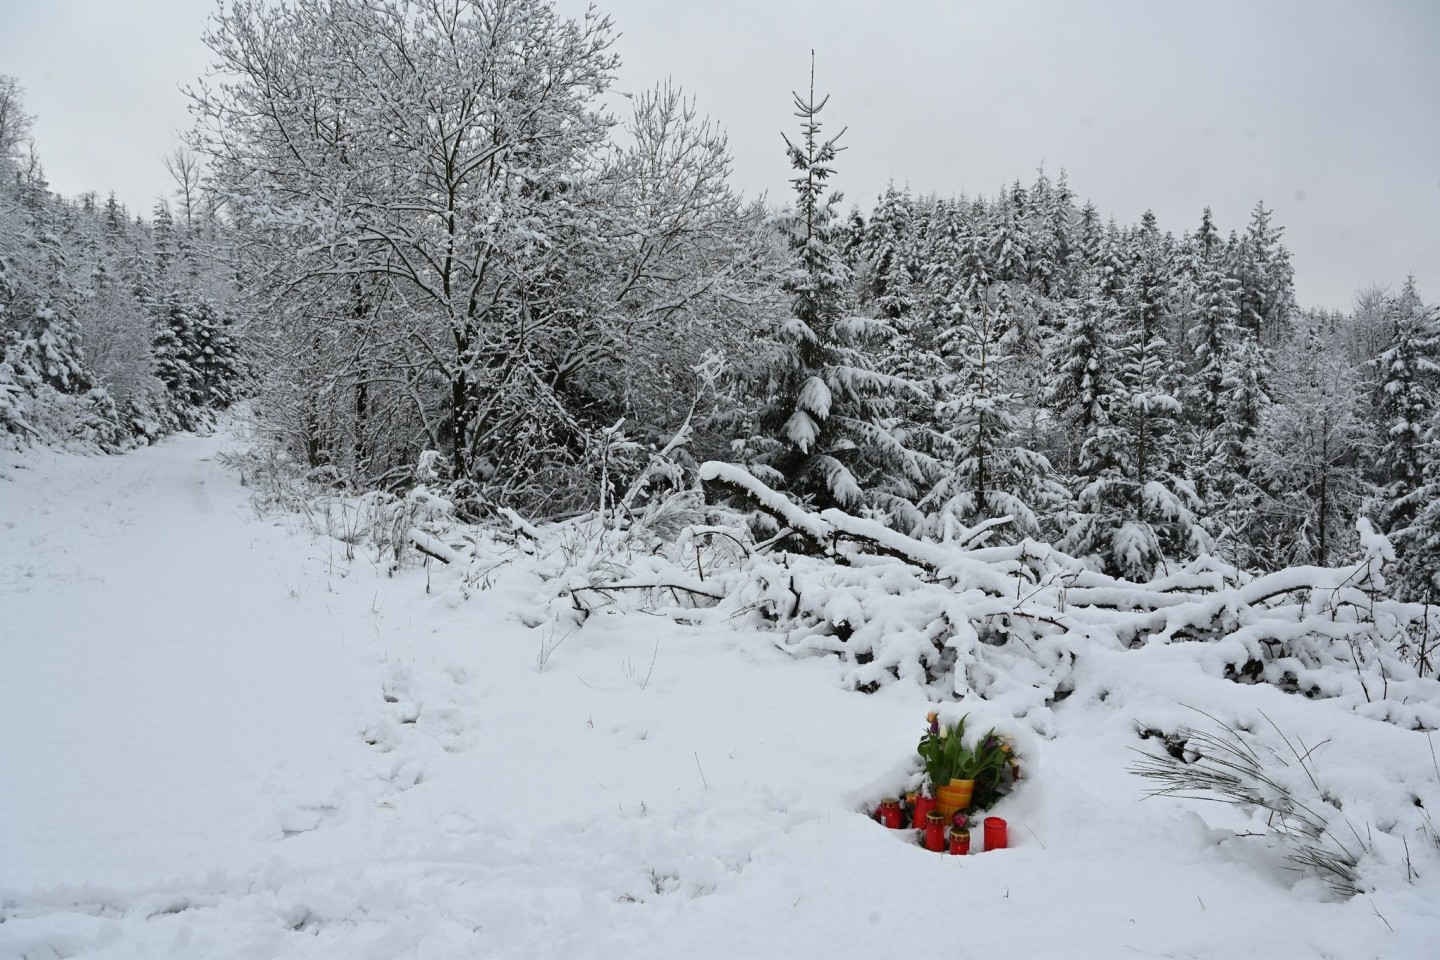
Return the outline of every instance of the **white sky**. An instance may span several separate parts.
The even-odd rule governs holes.
[[[1223,231],[1243,228],[1257,199],[1273,208],[1293,254],[1301,304],[1346,307],[1359,285],[1398,285],[1413,271],[1428,302],[1440,296],[1440,2],[1148,2],[1141,0],[964,3],[923,0],[600,0],[620,31],[621,89],[642,89],[669,75],[730,132],[737,186],[784,201],[788,175],[779,132],[794,129],[789,92],[807,83],[809,50],[817,51],[817,88],[831,94],[829,130],[848,126],[835,184],[867,209],[890,177],[919,191],[991,193],[1017,177],[1028,183],[1042,161],[1053,175],[1064,165],[1077,192],[1124,223],[1153,208],[1164,230],[1188,231],[1209,203]],[[212,0],[0,0],[0,70],[22,81],[51,186],[65,194],[114,190],[132,208],[146,212],[169,187],[160,160],[189,121],[179,86],[203,72],[208,56],[198,39]],[[561,10],[578,16],[585,0],[557,0]]]

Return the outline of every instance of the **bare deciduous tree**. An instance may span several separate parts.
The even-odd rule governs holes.
[[[200,210],[201,196],[200,190],[201,180],[201,172],[198,160],[193,153],[181,147],[177,147],[172,153],[161,158],[165,168],[175,183],[174,197],[181,203],[187,231],[193,230],[195,225],[194,220]]]
[[[34,117],[24,112],[24,100],[23,89],[15,78],[0,74],[0,158],[17,158],[22,154],[24,145],[29,141]]]

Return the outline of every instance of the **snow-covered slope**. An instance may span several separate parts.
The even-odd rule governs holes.
[[[869,696],[844,691],[837,659],[791,657],[765,633],[633,613],[596,613],[578,630],[534,628],[543,590],[521,562],[488,571],[463,600],[454,577],[412,568],[391,576],[384,565],[284,518],[258,517],[237,477],[214,459],[232,439],[181,437],[113,459],[38,452],[0,462],[0,957],[864,957],[918,955],[1017,957],[1432,958],[1440,941],[1440,862],[1433,833],[1413,828],[1416,799],[1437,794],[1427,736],[1274,690],[1213,679],[1181,645],[1096,653],[1076,662],[1075,694],[1055,707],[1052,740],[981,707],[971,725],[1015,727],[1027,777],[995,812],[1010,819],[1013,849],[955,858],[925,853],[855,812],[905,783],[928,703],[918,688],[897,684]],[[1303,738],[1326,785],[1375,841],[1363,875],[1373,891],[1341,902],[1287,865],[1258,822],[1230,806],[1143,796],[1147,783],[1130,773],[1137,727],[1205,723],[1181,702],[1261,728],[1265,717]]]

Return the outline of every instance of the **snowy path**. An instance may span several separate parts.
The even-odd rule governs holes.
[[[1106,713],[1077,704],[1064,750],[1037,743],[1039,780],[1006,803],[1017,848],[958,861],[922,853],[852,811],[903,770],[926,706],[918,692],[891,689],[870,698],[837,690],[833,662],[783,657],[764,637],[640,616],[598,617],[536,664],[543,637],[518,623],[534,585],[518,574],[467,601],[427,587],[423,570],[389,578],[367,559],[344,563],[339,544],[300,533],[292,522],[257,517],[236,477],[215,462],[227,439],[183,437],[115,459],[38,453],[0,463],[0,957],[870,957],[900,955],[1023,957],[1432,957],[1437,913],[1400,896],[1328,904],[1276,868],[1270,854],[1236,853],[1177,801],[1136,802],[1142,786],[1124,771],[1135,711],[1177,697],[1157,665],[1113,686],[1126,708]]]

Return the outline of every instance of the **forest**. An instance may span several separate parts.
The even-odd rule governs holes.
[[[619,518],[666,491],[699,489],[701,463],[724,461],[808,509],[836,508],[925,542],[1046,543],[1109,576],[1145,583],[1206,555],[1258,574],[1296,565],[1337,566],[1362,556],[1361,518],[1389,537],[1400,597],[1435,603],[1440,589],[1440,313],[1407,278],[1358,292],[1348,313],[1298,305],[1283,228],[1259,198],[1246,224],[1218,224],[1206,208],[1188,225],[1106,220],[1060,169],[1020,172],[1004,192],[947,196],[893,186],[860,206],[844,199],[844,110],[802,77],[783,141],[794,178],[765,203],[731,187],[726,133],[670,82],[614,102],[615,26],[601,14],[570,21],[540,0],[444,3],[300,0],[278,11],[244,0],[213,17],[205,40],[224,77],[188,87],[195,126],[165,162],[176,187],[145,215],[97,193],[62,198],[49,189],[18,78],[0,78],[0,437],[11,446],[81,443],[112,453],[209,424],[240,402],[276,453],[322,489],[402,493],[424,481],[474,522],[515,514],[537,524],[595,511]]]
[[[630,11],[640,28],[554,0],[215,0],[202,34],[194,0],[123,4],[25,6],[32,73],[0,81],[0,957],[615,958],[1063,957],[1434,958],[1440,900],[1440,308],[1433,300],[1426,200],[1393,206],[1440,127],[1397,131],[1393,113],[1433,71],[1434,8],[1413,4],[935,4],[876,38],[872,9],[806,0],[728,4],[712,35],[695,37],[685,4]],[[94,76],[139,79],[135,35],[188,25],[212,66],[181,84],[188,126],[154,149],[159,196],[137,209],[123,180],[140,166],[102,127],[94,83],[32,67],[52,51],[97,50]],[[111,185],[71,195],[68,151],[47,152],[47,116],[67,92]],[[721,96],[625,73],[646,41],[687,69],[716,56]],[[993,175],[1023,150],[973,103],[1009,92],[1003,110],[1073,154]],[[1070,70],[1037,50],[1093,68],[1073,101],[1096,111],[1088,134],[1041,110]],[[926,116],[954,122],[948,153],[913,124],[875,78],[908,82]],[[756,196],[747,135],[764,127],[776,181]],[[1165,119],[1142,160],[1126,151],[1134,109]],[[1223,115],[1226,134],[1184,157],[1189,120]],[[1130,103],[1105,58],[1156,79]],[[1314,65],[1315,38],[1348,33],[1346,57]],[[1221,163],[1253,116],[1286,116]],[[1356,169],[1382,172],[1385,190],[1335,191]],[[159,104],[127,102],[115,122],[138,131]],[[1344,105],[1368,99],[1382,118],[1341,127]],[[915,79],[921,57],[980,56]],[[837,37],[875,54],[864,77]],[[943,190],[918,175],[952,168]]]

